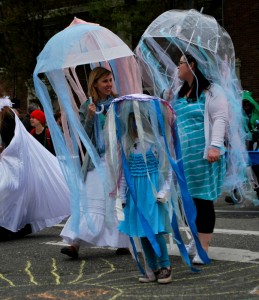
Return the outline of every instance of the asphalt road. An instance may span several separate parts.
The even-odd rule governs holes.
[[[182,261],[175,246],[169,248],[171,256],[173,282],[166,285],[160,285],[156,283],[142,284],[138,282],[139,271],[135,263],[130,255],[117,256],[114,249],[90,248],[81,248],[79,260],[73,260],[59,253],[62,246],[60,235],[61,227],[57,226],[46,229],[39,233],[28,236],[22,239],[0,243],[1,251],[0,278],[0,300],[49,299],[53,300],[74,299],[196,299],[259,299],[259,207],[236,208],[232,205],[227,204],[222,200],[216,204],[217,217],[216,228],[209,254],[212,259],[212,264],[205,266],[200,266],[200,273],[192,273]]]

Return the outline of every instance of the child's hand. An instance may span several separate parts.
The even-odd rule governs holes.
[[[157,198],[156,196],[157,202],[164,203],[168,201],[169,192],[171,191],[163,189],[161,190],[157,193]]]

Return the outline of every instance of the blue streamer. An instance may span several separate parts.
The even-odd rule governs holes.
[[[171,224],[174,231],[174,236],[181,255],[183,259],[192,271],[198,273],[196,272],[200,272],[200,270],[196,268],[192,267],[189,256],[183,241],[180,232],[179,227],[177,221],[177,217],[175,213],[175,210],[173,209],[172,221]],[[173,203],[172,204],[173,206]]]
[[[130,238],[130,240],[133,250],[134,256],[135,258],[140,271],[144,276],[145,274],[145,272],[141,265],[140,261],[139,260],[138,255],[135,244],[134,240],[131,236]]]

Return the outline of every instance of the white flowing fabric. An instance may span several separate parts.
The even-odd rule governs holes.
[[[15,232],[21,229],[27,224],[31,224],[32,232],[36,232],[59,223],[70,214],[69,192],[67,187],[57,159],[33,137],[27,131],[17,116],[15,114],[15,134],[11,142],[0,155],[0,226]]]
[[[99,172],[95,169],[87,173],[86,181],[82,190],[82,192],[86,200],[80,203],[80,219],[79,230],[76,234],[72,227],[71,218],[68,219],[60,235],[65,243],[81,246],[89,247],[96,246],[103,247],[126,248],[130,246],[129,238],[117,229],[119,223],[116,212],[116,201],[113,202],[114,210],[114,219],[110,227],[106,225],[105,206],[105,197],[103,185],[100,179]],[[105,168],[105,162],[103,157],[102,160],[102,164]]]

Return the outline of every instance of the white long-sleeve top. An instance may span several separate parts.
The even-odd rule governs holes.
[[[226,128],[228,121],[228,102],[223,91],[221,87],[215,84],[213,84],[210,89],[205,92],[206,99],[205,103],[204,120],[205,142],[204,158],[207,159],[208,150],[210,146],[215,146],[220,148],[222,155],[224,152],[224,141],[226,132]]]

